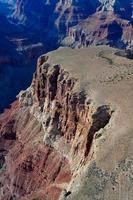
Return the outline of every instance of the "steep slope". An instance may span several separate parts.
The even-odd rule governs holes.
[[[63,44],[74,47],[84,47],[102,44],[108,44],[111,46],[119,48],[131,48],[133,39],[132,10],[132,1],[130,0],[89,0],[37,0],[0,0],[0,36],[1,34],[0,43],[1,47],[0,52],[0,72],[2,78],[0,85],[1,89],[0,96],[0,100],[2,103],[0,106],[0,112],[14,100],[17,93],[28,85],[31,79],[37,57],[44,53],[55,49]],[[18,71],[22,78],[20,83],[20,76],[15,76]],[[12,84],[12,80],[16,80],[16,84]],[[27,76],[26,70],[27,68],[29,76]],[[5,87],[10,89],[5,91]]]
[[[95,1],[89,0],[75,0],[59,0],[49,1],[45,0],[45,1],[40,0],[36,2],[35,0],[31,1],[27,0],[15,0],[14,2],[10,1],[6,1],[5,6],[8,10],[6,14],[9,20],[22,28],[21,32],[23,32],[24,37],[28,39],[31,44],[35,43],[39,43],[39,42],[43,44],[46,51],[52,50],[58,47],[63,38],[68,34],[69,28],[79,23],[82,24],[83,19],[87,19],[89,17],[89,20],[92,21],[94,17],[90,17],[93,14],[98,15],[97,10],[103,12],[104,17],[108,19],[111,11],[112,13],[118,21],[121,20],[121,26],[120,26],[122,33],[126,27],[124,20],[128,20],[132,29],[132,0],[125,1],[123,0],[93,0]],[[112,21],[110,18],[110,23],[114,23],[115,21],[114,17],[112,17]],[[126,48],[130,43],[126,43],[126,44],[121,47]],[[101,26],[103,21],[99,20],[98,25]],[[115,31],[115,27],[112,27],[111,31]],[[95,33],[95,27],[91,32]],[[115,42],[113,45],[119,47]],[[112,40],[118,40],[117,37]],[[95,26],[96,24],[95,20],[94,22]],[[106,37],[109,41],[111,40]],[[106,32],[106,26],[105,29]]]
[[[0,112],[12,102],[19,91],[27,86],[31,80],[32,74],[35,68],[35,63],[38,56],[47,51],[55,49],[59,46],[60,42],[67,32],[68,26],[77,24],[80,20],[86,18],[88,15],[96,10],[96,6],[85,0],[80,1],[76,2],[66,1],[46,1],[38,0],[40,1],[33,0],[32,2],[28,0],[18,0],[10,1],[8,0],[4,1],[0,0],[0,9],[1,13],[0,20],[0,32],[1,36],[0,41],[1,46],[0,53],[0,61],[1,81],[0,86],[1,90],[0,95],[0,101],[2,102],[0,106]],[[16,80],[16,83],[12,83],[12,80]]]
[[[42,56],[38,60],[37,70],[34,74],[31,86],[25,91],[20,92],[16,101],[12,105],[12,107],[0,116],[0,184],[0,197],[2,200],[13,199],[30,200],[37,199],[44,200],[89,199],[123,199],[127,194],[130,200],[132,197],[132,131],[132,97],[133,69],[132,60],[116,56],[116,50],[103,46],[96,48],[80,49],[74,50],[67,48],[62,48]]]
[[[77,25],[69,29],[69,33],[68,37],[64,40],[64,44],[66,44],[70,45],[74,47],[83,47],[94,46],[103,44],[108,45],[122,49],[131,48],[133,44],[133,26],[131,22],[120,18],[111,11],[107,12],[108,11],[100,11],[85,20],[81,22]]]
[[[127,48],[132,48],[133,44],[133,9],[133,5],[132,0],[125,1],[121,0],[99,0],[99,4],[97,4],[97,9],[96,11],[93,15],[89,15],[86,19],[81,21],[77,25],[73,27],[69,27],[68,36],[63,42],[64,43],[61,44],[70,46],[75,47],[75,46],[79,48],[85,46],[85,47],[94,45],[93,46],[101,44],[107,44],[114,47],[126,49]]]
[[[28,28],[29,34],[31,31],[33,37],[37,38],[38,36],[38,40],[42,41],[42,42],[47,50],[55,49],[55,48],[59,46],[60,42],[64,36],[66,36],[68,29],[68,27],[75,25],[81,20],[86,18],[91,14],[95,12],[97,7],[100,3],[96,0],[94,3],[92,0],[86,1],[88,0],[73,1],[69,0],[61,1],[63,0],[46,1],[48,0],[43,1],[41,0],[37,1],[33,0],[31,5],[31,1],[27,0],[19,1],[20,0],[16,1],[16,6],[14,12],[11,17],[11,20],[15,23],[21,24],[26,28]]]
[[[132,8],[132,0],[125,0],[127,1],[121,0],[99,0],[101,3],[102,10],[106,11],[106,10],[110,11],[114,11],[115,13],[120,15],[122,18],[131,20],[132,18],[133,11]]]

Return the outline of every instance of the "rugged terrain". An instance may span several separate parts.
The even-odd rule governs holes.
[[[71,46],[80,48],[83,47],[94,46],[103,44],[119,48],[121,49],[132,48],[133,34],[133,28],[132,23],[128,20],[126,20],[122,19],[111,11],[99,11],[77,25],[73,27],[70,28],[69,31],[68,37],[65,38],[64,43],[65,44]]]
[[[133,82],[133,64],[132,60],[116,55],[117,50],[104,46],[99,47],[95,47],[79,49],[61,48],[57,50],[41,56],[38,60],[36,73],[35,71],[31,85],[28,89],[19,93],[16,101],[12,104],[11,108],[5,111],[0,117],[0,200],[59,200],[112,200],[125,199],[132,200],[133,171],[132,144],[133,105],[132,101],[133,97],[133,92],[132,88]]]
[[[0,106],[0,112],[13,101],[20,90],[26,88],[29,84],[31,80],[32,74],[35,68],[36,59],[42,54],[55,49],[62,45],[76,47],[85,47],[106,44],[114,47],[126,49],[132,47],[133,34],[132,7],[132,0],[58,0],[5,0],[0,0],[0,46],[1,44],[0,53],[0,74],[1,78],[0,87],[1,88],[0,95],[0,101],[2,102]],[[11,82],[15,79],[16,84]]]

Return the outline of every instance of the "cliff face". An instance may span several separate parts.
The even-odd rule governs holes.
[[[120,0],[100,0],[100,1],[102,5],[102,10],[114,11],[115,13],[120,15],[122,18],[131,20],[132,16],[132,0],[126,0],[128,1]]]
[[[0,131],[1,135],[0,140],[1,164],[1,199],[4,200],[11,198],[20,199],[32,199],[38,197],[41,199],[48,199],[57,200],[62,190],[66,190],[65,195],[67,194],[67,186],[71,179],[71,177],[77,175],[77,169],[88,161],[92,156],[91,148],[96,131],[97,132],[108,124],[112,114],[110,107],[105,105],[95,108],[93,106],[83,91],[76,91],[75,87],[77,80],[73,77],[59,65],[51,64],[47,55],[45,56],[41,56],[38,61],[37,71],[35,72],[31,86],[25,91],[20,92],[18,100],[12,104],[11,109],[6,111],[1,117],[0,122]]]
[[[99,5],[98,1],[95,2],[83,0],[81,1],[71,1],[67,0],[63,1],[61,0],[49,1],[45,0],[45,1],[40,0],[37,2],[34,0],[31,5],[31,1],[28,0],[22,1],[17,0],[16,3],[15,9],[13,13],[12,12],[11,20],[15,23],[23,25],[26,29],[28,28],[33,35],[35,33],[34,37],[43,43],[45,48],[47,51],[53,49],[57,48],[59,46],[60,42],[66,35],[68,31],[68,27],[75,25],[81,20],[87,18],[87,16],[95,12],[98,5]],[[40,34],[37,37],[36,33]]]
[[[108,11],[101,12],[101,11],[96,13],[82,22],[80,23],[76,26],[70,28],[69,31],[69,35],[64,41],[64,43],[74,46],[79,47],[85,47],[99,45],[103,44],[113,46],[121,49],[122,48],[130,48],[132,45],[133,34],[133,30],[132,23],[129,22],[131,21],[121,19],[111,11],[107,12]]]
[[[124,133],[128,133],[128,139],[131,135],[129,133],[131,122],[127,120],[126,114],[122,117],[120,114],[123,110],[130,115],[127,111],[132,104],[130,101],[132,94],[131,92],[132,72],[131,60],[124,58],[122,66],[118,57],[115,56],[115,50],[103,47],[97,49],[93,48],[80,50],[64,49],[60,49],[51,53],[41,56],[38,60],[36,72],[34,74],[31,86],[26,90],[20,92],[16,101],[12,105],[10,109],[0,116],[0,200],[14,199],[29,200],[37,199],[44,200],[94,198],[97,193],[100,197],[102,191],[105,195],[108,190],[112,193],[111,187],[115,187],[116,193],[120,190],[116,187],[123,182],[117,178],[121,173],[121,168],[114,169],[125,156],[122,152],[120,156],[117,155],[118,151],[115,152],[115,159],[111,158],[114,154],[112,148],[116,141],[118,142],[123,132],[117,123],[120,118],[116,118],[116,131],[110,127],[115,126],[112,124],[114,117],[114,103],[118,108],[118,116],[121,116],[121,122],[124,126]],[[123,91],[117,98],[117,88],[121,91],[125,90],[122,84],[126,85],[128,103],[123,105],[121,102]],[[87,192],[94,190],[96,182],[104,185],[99,192]],[[92,172],[96,175],[96,179],[87,174]],[[128,157],[131,150],[127,150],[126,155]],[[87,181],[92,186],[89,186],[83,181]],[[126,74],[120,79],[122,72]],[[96,62],[91,65],[90,60]],[[117,181],[116,186],[111,185]],[[111,63],[111,58],[116,63]],[[124,124],[129,124],[128,129]],[[130,149],[130,141],[127,146]],[[112,172],[109,172],[112,165]],[[118,71],[118,66],[122,68]],[[113,77],[108,77],[111,73]],[[82,198],[79,194],[81,190]],[[111,66],[113,64],[113,73]],[[123,147],[126,148],[126,142]],[[130,116],[129,120],[133,120]],[[128,166],[129,171],[131,166]],[[120,150],[122,150],[118,143]]]
[[[0,72],[2,75],[0,86],[1,86],[0,99],[1,103],[0,108],[0,113],[6,106],[6,109],[9,105],[15,98],[18,93],[21,89],[25,89],[29,84],[31,80],[32,74],[35,68],[35,64],[36,60],[39,56],[45,52],[55,49],[59,46],[62,39],[67,34],[69,26],[75,25],[82,19],[86,18],[88,15],[96,10],[96,7],[86,1],[78,1],[77,3],[69,1],[46,1],[38,0],[40,1],[32,0],[33,1],[26,0],[4,1],[0,0],[0,9],[1,13],[0,20],[0,27],[1,25],[0,34],[1,34],[0,43],[1,47],[0,52]],[[12,83],[12,80],[16,80],[16,84]],[[5,91],[5,88],[9,88],[9,89]]]
[[[131,0],[126,1],[122,0],[107,1],[105,0],[57,0],[32,0],[32,2],[29,0],[0,0],[0,28],[1,26],[0,33],[1,34],[0,43],[1,47],[0,52],[0,64],[2,76],[0,99],[3,102],[0,107],[0,112],[12,102],[19,91],[27,86],[31,80],[32,74],[33,73],[36,60],[41,54],[55,49],[62,45],[77,47],[84,47],[93,46],[101,44],[108,44],[111,46],[119,48],[128,48],[132,46],[133,29],[132,22],[132,4]],[[20,84],[20,76],[16,76],[16,71],[20,72],[22,79]],[[12,86],[12,79],[17,81],[16,87]],[[25,65],[30,76],[25,76]],[[4,92],[5,87],[9,87],[8,91]],[[11,78],[6,74],[11,74]]]
[[[100,16],[99,20],[93,19],[95,18],[90,16],[95,13],[95,17],[99,18],[99,13],[96,11],[101,11],[101,15],[104,15],[104,18],[106,18],[106,25],[114,23],[117,21],[122,21],[118,24],[121,30],[120,31],[123,35],[126,28],[126,22],[130,24],[132,30],[132,0],[125,1],[121,0],[113,0],[109,1],[105,0],[94,0],[96,1],[88,0],[90,1],[84,0],[80,1],[66,0],[64,1],[60,0],[50,1],[44,0],[46,1],[39,0],[37,3],[35,0],[31,2],[28,0],[18,0],[13,2],[7,1],[6,4],[9,10],[7,13],[8,19],[22,28],[23,35],[29,39],[30,43],[36,42],[36,43],[40,42],[43,44],[46,51],[57,48],[64,37],[68,35],[69,28],[76,25],[80,22],[79,26],[84,26],[84,19],[91,22],[93,21],[94,26],[94,30],[91,31],[95,37],[96,27],[98,24],[98,31],[101,31],[100,27],[102,26],[102,20],[103,16]],[[106,40],[108,40],[110,45],[121,48],[126,48],[130,43],[129,41],[122,46],[115,43],[115,41],[119,42],[119,38],[115,37],[111,39],[109,38],[108,33],[105,37]],[[116,27],[112,26],[110,32],[114,32]],[[89,30],[90,26],[89,23],[85,23]],[[104,41],[101,40],[100,43],[104,45]],[[103,30],[106,31],[106,27],[102,27]],[[92,35],[87,31],[90,36]],[[112,15],[112,20],[110,16],[110,15]],[[24,32],[27,32],[26,36]],[[97,40],[97,37],[94,39]],[[110,42],[114,42],[113,44]],[[128,20],[127,22],[124,21]],[[131,38],[128,39],[131,40]]]
[[[1,193],[0,197],[2,200],[9,199],[33,199],[39,197],[39,199],[58,199],[60,193],[63,187],[70,181],[71,177],[70,167],[66,158],[58,154],[56,150],[49,146],[42,144],[42,137],[43,131],[40,123],[29,113],[28,109],[23,110],[17,101],[12,106],[11,110],[5,113],[1,120],[3,124],[1,128],[1,166]],[[6,161],[4,157],[4,156],[6,156]],[[5,124],[3,122],[6,120]]]
[[[87,99],[84,91],[74,92],[76,82],[76,78],[71,78],[68,72],[64,70],[58,65],[50,66],[49,62],[47,62],[48,56],[42,56],[38,62],[38,67],[37,71],[34,76],[31,88],[33,95],[32,99],[33,103],[32,111],[34,115],[38,117],[41,122],[45,133],[44,138],[44,142],[52,146],[60,141],[63,142],[62,139],[72,146],[72,153],[79,154],[79,162],[83,153],[83,157],[88,155],[90,148],[92,144],[94,134],[100,129],[104,127],[108,123],[111,116],[111,109],[107,106],[99,107],[93,111],[93,107]],[[93,115],[91,120],[90,112]],[[84,140],[82,140],[82,135],[84,135]],[[20,96],[21,101],[23,101]],[[84,128],[82,127],[84,123]],[[25,104],[25,98],[24,101]]]

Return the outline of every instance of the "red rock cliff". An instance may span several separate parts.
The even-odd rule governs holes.
[[[103,44],[117,47],[118,48],[124,48],[132,46],[133,31],[133,27],[131,22],[130,21],[121,19],[118,15],[114,14],[112,11],[108,12],[103,12],[99,11],[101,12],[97,12],[90,17],[81,22],[77,25],[69,28],[69,35],[67,39],[66,37],[66,43],[72,43],[72,45],[75,45],[79,47],[85,47],[99,45]]]
[[[6,111],[0,118],[0,174],[0,190],[1,200],[15,199],[28,200],[37,198],[41,199],[54,200],[58,200],[61,192],[64,188],[67,194],[67,186],[73,176],[75,176],[77,168],[83,165],[90,159],[93,154],[91,148],[95,134],[109,122],[112,113],[110,107],[105,105],[95,108],[92,103],[88,98],[84,90],[76,90],[77,79],[73,77],[61,66],[50,63],[48,55],[44,55],[39,58],[36,72],[34,74],[31,86],[25,91],[20,92],[17,101],[13,103],[10,109]]]

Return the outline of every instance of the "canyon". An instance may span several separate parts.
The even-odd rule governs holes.
[[[133,130],[132,126],[133,122],[133,91],[132,89],[133,81],[133,5],[132,0],[34,0],[0,0],[0,81],[0,177],[0,200],[126,200],[132,200],[133,192],[133,140],[132,136]]]
[[[42,54],[56,49],[60,46],[70,46],[74,48],[79,48],[98,45],[108,45],[122,49],[131,48],[132,50],[133,27],[132,22],[132,0],[125,1],[123,0],[69,0],[40,0],[36,2],[35,0],[29,1],[31,0],[0,0],[0,32],[1,36],[0,43],[1,47],[0,52],[0,70],[1,78],[0,89],[1,87],[0,98],[1,102],[0,109],[1,113],[5,108],[9,107],[10,103],[14,100],[19,91],[26,88],[30,84],[35,67],[37,58]],[[11,82],[16,79],[16,84]],[[9,88],[4,92],[3,88]],[[11,74],[8,77],[7,74]]]
[[[29,88],[19,93],[15,102],[0,117],[0,199],[3,200],[36,200],[75,200],[110,199],[108,200],[124,199],[128,194],[128,200],[132,199],[132,173],[133,166],[132,151],[132,101],[133,93],[132,89],[133,77],[133,67],[131,59],[117,55],[118,50],[104,46],[79,49],[63,48],[50,52],[39,57],[37,64],[37,68],[33,76],[32,82]]]
[[[101,11],[96,13],[87,19],[75,26],[70,28],[69,31],[68,38],[67,36],[64,40],[64,44],[69,44],[69,46],[81,48],[82,47],[94,46],[101,45],[107,45],[115,47],[122,49],[126,49],[127,47],[132,49],[133,28],[131,23],[127,20],[124,20],[120,18],[111,11],[107,12],[108,11]]]

